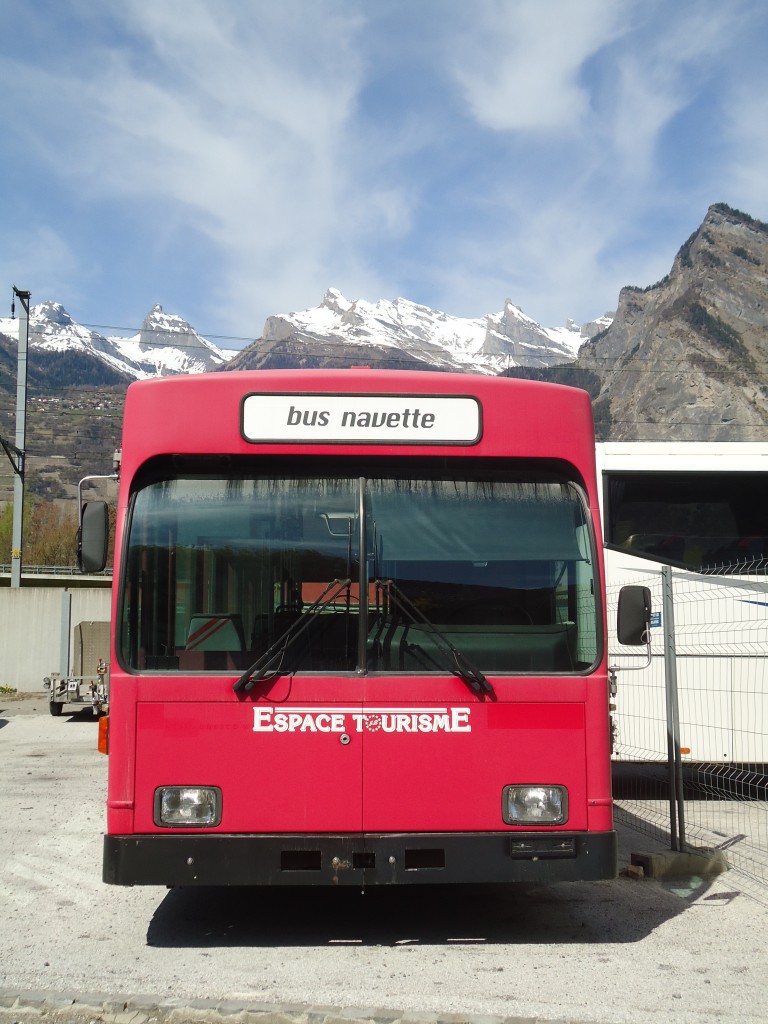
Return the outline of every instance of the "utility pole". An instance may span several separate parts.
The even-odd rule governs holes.
[[[11,460],[15,470],[12,536],[11,588],[21,587],[23,514],[24,494],[26,419],[27,362],[30,300],[30,292],[17,289],[14,284],[13,289],[14,297],[19,299],[21,310],[19,320],[16,407],[16,428],[14,452],[16,456],[16,461]]]

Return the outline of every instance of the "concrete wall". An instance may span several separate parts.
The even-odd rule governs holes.
[[[62,671],[64,648],[62,633],[66,627],[66,643],[69,648],[69,663],[65,670],[72,671],[74,651],[72,633],[75,626],[82,621],[108,621],[111,616],[111,590],[107,588],[90,589],[51,587],[23,587],[15,589],[0,588],[0,686],[7,685],[26,692],[39,692],[43,690],[43,678],[53,671]]]

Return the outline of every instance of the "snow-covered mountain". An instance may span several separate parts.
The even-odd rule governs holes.
[[[78,352],[95,357],[115,370],[135,379],[181,373],[197,373],[220,368],[234,353],[219,348],[202,337],[181,317],[164,313],[160,305],[154,306],[144,320],[138,333],[130,337],[106,336],[78,324],[60,303],[50,301],[32,306],[29,321],[29,349],[53,352]],[[0,331],[15,340],[18,336],[18,319],[0,318]]]
[[[232,357],[233,353],[220,348],[199,335],[189,323],[178,316],[165,313],[160,305],[155,305],[143,321],[139,334],[127,339],[110,339],[129,365],[140,367],[143,376],[156,376],[181,373],[197,373],[218,369]]]
[[[488,374],[496,374],[513,367],[544,367],[573,361],[581,344],[610,324],[610,315],[580,327],[571,322],[561,328],[544,328],[508,300],[502,311],[474,319],[459,318],[401,298],[370,303],[364,300],[349,301],[336,289],[329,289],[319,306],[301,312],[268,316],[261,338],[240,352],[222,349],[199,335],[191,325],[179,316],[165,313],[159,304],[151,309],[137,334],[129,337],[107,336],[78,324],[60,303],[49,301],[31,307],[29,341],[32,350],[60,353],[78,352],[94,358],[119,373],[135,379],[183,373],[198,373],[222,368],[245,369],[298,366],[346,366],[357,363],[375,366],[406,366]],[[0,332],[15,340],[18,336],[18,320],[0,317]]]
[[[544,328],[507,299],[503,311],[475,319],[459,318],[400,298],[372,303],[363,300],[349,301],[336,289],[330,288],[318,307],[300,312],[270,316],[266,321],[262,337],[235,357],[229,365],[231,369],[262,368],[293,365],[343,366],[362,362],[372,365],[417,365],[455,371],[496,374],[513,367],[544,367],[573,361],[581,344],[610,323],[609,315],[582,328],[571,322],[563,328]]]

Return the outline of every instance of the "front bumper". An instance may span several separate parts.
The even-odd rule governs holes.
[[[555,832],[446,834],[239,835],[216,833],[198,834],[106,835],[104,839],[103,881],[110,884],[179,886],[338,885],[370,886],[375,885],[533,882],[547,884],[562,881],[597,880],[615,877],[617,869],[617,833]]]

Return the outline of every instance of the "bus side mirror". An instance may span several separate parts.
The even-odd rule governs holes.
[[[107,502],[102,501],[93,501],[82,504],[80,526],[78,533],[77,554],[79,570],[84,573],[95,573],[100,572],[105,568],[108,554],[109,534],[109,519]]]
[[[620,588],[617,618],[617,636],[620,644],[637,646],[647,644],[650,636],[651,594],[649,588],[635,585],[630,585]]]

